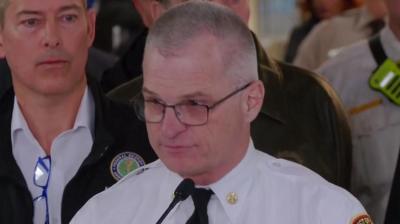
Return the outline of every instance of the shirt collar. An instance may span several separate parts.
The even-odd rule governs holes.
[[[217,182],[210,185],[209,186],[213,191],[224,209],[227,215],[230,219],[231,223],[234,223],[244,206],[250,190],[251,188],[253,179],[251,174],[255,172],[255,160],[257,159],[254,146],[252,141],[250,140],[248,148],[245,156],[237,166],[221,179]],[[228,196],[229,194],[237,195],[237,201],[231,205],[228,201]]]
[[[80,105],[76,118],[74,125],[72,130],[75,130],[80,127],[87,128],[89,129],[93,138],[94,134],[95,110],[93,97],[91,93],[86,86]],[[12,115],[11,126],[11,135],[12,145],[14,145],[14,136],[17,131],[22,130],[26,132],[35,143],[36,141],[32,134],[22,113],[18,103],[17,97],[14,97],[14,103]]]
[[[369,30],[369,24],[373,21],[375,20],[374,16],[369,12],[366,6],[364,6],[359,9],[360,11],[359,17],[357,18],[355,26],[356,26],[356,29],[361,30],[368,28]]]
[[[14,97],[12,116],[11,123],[11,138],[12,144],[14,147],[15,139],[14,141],[16,132],[21,130],[26,131],[29,138],[34,142],[37,142],[35,141],[32,135],[25,119],[18,104],[17,97]]]
[[[251,174],[254,173],[255,166],[257,158],[256,154],[256,150],[251,139],[246,153],[244,157],[238,165],[227,174],[223,178],[216,182],[207,186],[197,186],[200,187],[205,188],[213,190],[215,196],[222,205],[227,215],[230,219],[231,223],[234,223],[241,211],[245,205],[245,200],[251,189],[250,187],[252,184],[253,179]],[[167,189],[171,194],[171,199],[176,186],[184,179],[177,174],[171,171],[169,171],[166,179],[171,179],[167,183],[165,190]],[[236,203],[232,204],[228,203],[227,197],[229,193],[233,193],[237,195],[238,199]]]
[[[258,67],[258,71],[259,79],[268,87],[266,91],[266,95],[263,101],[269,103],[263,103],[260,113],[262,113],[268,116],[273,119],[284,123],[287,116],[287,110],[284,95],[282,92],[282,84],[283,78],[279,63],[269,58],[262,45],[256,36],[253,32],[251,32],[255,43],[257,54]]]
[[[381,42],[383,46],[385,52],[388,57],[389,58],[396,62],[399,62],[400,60],[400,41],[395,35],[389,27],[387,24],[383,29],[380,34],[381,36]]]
[[[87,128],[90,130],[93,139],[94,134],[95,112],[94,100],[92,94],[89,90],[87,86],[84,93],[84,94],[82,98],[80,106],[77,115],[73,128],[73,130],[74,130],[80,127]]]

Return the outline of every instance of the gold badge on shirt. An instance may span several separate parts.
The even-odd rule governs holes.
[[[233,205],[234,203],[235,205],[238,200],[238,195],[234,192],[230,192],[229,194],[228,192],[226,199],[228,203],[232,205]]]
[[[355,216],[352,220],[351,224],[373,224],[373,222],[369,215],[368,215],[364,213],[365,214],[362,214]]]

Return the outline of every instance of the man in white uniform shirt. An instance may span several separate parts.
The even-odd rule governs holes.
[[[399,152],[400,142],[400,113],[399,106],[395,104],[381,92],[370,87],[369,80],[376,69],[381,66],[375,59],[368,41],[362,41],[346,48],[335,58],[327,62],[319,69],[319,73],[325,76],[338,93],[349,113],[353,137],[353,159],[351,191],[363,204],[377,224],[384,223],[385,214],[391,189],[394,172]],[[395,64],[400,62],[400,0],[384,0],[387,5],[389,20],[388,24],[379,34],[379,42],[386,57]]]
[[[298,66],[310,70],[314,70],[321,66],[326,61],[338,54],[342,48],[349,45],[370,37],[380,30],[384,24],[383,18],[386,14],[386,8],[383,0],[364,0],[364,5],[358,8],[348,10],[329,19],[323,21],[315,26],[312,31],[308,34],[300,45],[296,56],[293,63]]]
[[[137,172],[133,173],[111,188],[91,199],[77,214],[71,223],[156,223],[173,199],[173,192],[185,177],[193,180],[197,188],[192,195],[174,207],[161,223],[199,223],[192,220],[200,217],[202,223],[220,224],[227,223],[277,223],[281,224],[298,223],[308,224],[313,223],[343,224],[354,223],[371,223],[369,217],[356,199],[344,190],[327,182],[310,170],[289,161],[276,159],[255,149],[250,137],[250,122],[255,119],[261,108],[264,96],[264,86],[258,78],[256,50],[250,31],[237,15],[228,9],[213,3],[198,1],[189,1],[173,8],[160,17],[151,29],[146,43],[143,66],[143,96],[136,101],[136,107],[139,117],[146,121],[150,141],[160,159]]]

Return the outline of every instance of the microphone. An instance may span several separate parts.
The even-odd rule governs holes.
[[[192,194],[194,190],[194,183],[192,179],[186,178],[178,185],[174,192],[174,198],[173,200],[157,222],[155,223],[157,224],[161,224],[162,222],[169,213],[176,205],[179,202],[185,200],[188,196]]]

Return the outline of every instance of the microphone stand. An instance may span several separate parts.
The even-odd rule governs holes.
[[[156,223],[157,224],[161,224],[162,222],[169,213],[176,205],[179,202],[185,200],[188,196],[192,194],[194,190],[194,184],[193,180],[186,178],[188,179],[184,179],[178,186],[174,192],[174,198],[166,210],[159,219]]]

